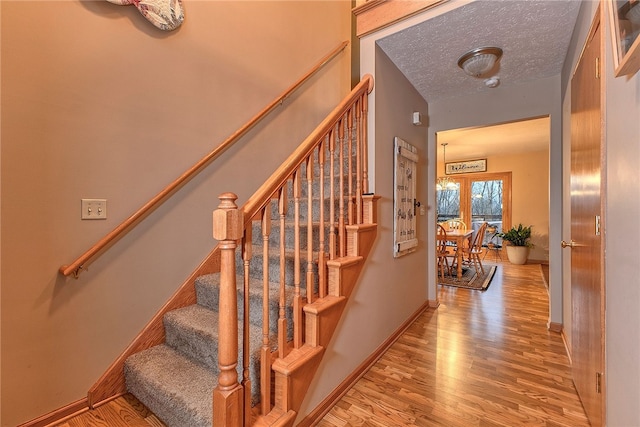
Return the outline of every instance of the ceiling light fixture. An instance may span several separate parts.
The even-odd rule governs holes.
[[[465,71],[466,74],[475,77],[480,77],[486,74],[493,69],[496,63],[501,57],[503,52],[502,49],[495,47],[482,47],[471,50],[460,57],[458,61],[458,66]]]
[[[436,183],[436,188],[438,191],[447,190],[454,190],[458,189],[458,184],[446,177],[439,177]],[[446,170],[446,147],[449,143],[442,143],[443,149],[443,161]]]

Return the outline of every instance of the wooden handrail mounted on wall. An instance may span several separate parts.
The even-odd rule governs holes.
[[[237,130],[218,146],[160,192],[132,215],[101,239],[87,251],[70,264],[61,266],[59,272],[65,276],[73,275],[76,279],[82,271],[86,269],[86,265],[109,246],[114,243],[156,208],[178,189],[188,182],[250,130],[273,110],[277,107],[282,105],[285,99],[289,97],[292,93],[315,74],[338,54],[344,50],[349,43],[345,40],[317,63],[303,76],[255,116]]]
[[[143,329],[88,391],[88,404],[94,408],[126,392],[124,373],[124,363],[129,356],[166,341],[163,319],[166,313],[196,303],[195,284],[196,278],[208,274],[221,272],[221,247],[217,245],[211,252],[158,311]],[[366,120],[367,102],[364,94],[372,92],[374,81],[368,74],[351,92],[318,126],[276,171],[275,175],[262,185],[239,210],[241,211],[245,229],[250,231],[249,222],[262,210],[269,216],[271,211],[263,208],[283,184],[299,167],[315,148],[318,140],[330,130],[335,129],[336,125],[356,99],[361,103],[364,113],[360,116],[362,133],[358,139],[363,142],[367,140],[365,132],[367,128]],[[360,171],[363,181],[360,193],[368,193],[366,165],[366,150],[363,150]],[[376,223],[375,210],[362,207],[361,214],[363,221],[369,224]],[[323,156],[321,161],[328,165],[331,161]],[[325,251],[330,251],[331,244],[327,242]],[[329,221],[329,214],[321,222]],[[323,198],[333,197],[325,193]],[[326,276],[322,280],[323,284],[327,281]],[[266,348],[270,355],[270,347]],[[300,196],[300,190],[295,192]],[[308,213],[308,219],[313,216]],[[266,221],[267,226],[272,221]],[[328,262],[325,258],[324,263]]]

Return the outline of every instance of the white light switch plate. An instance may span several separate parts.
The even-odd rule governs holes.
[[[107,218],[107,199],[81,199],[81,219],[86,220],[103,219]]]

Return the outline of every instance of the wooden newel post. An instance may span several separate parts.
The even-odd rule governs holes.
[[[236,369],[238,361],[238,321],[235,258],[235,252],[238,240],[242,238],[244,224],[242,211],[238,210],[236,203],[237,197],[234,193],[224,193],[219,196],[221,202],[218,208],[213,213],[213,238],[218,240],[221,253],[221,272],[219,306],[219,365],[220,371],[217,386],[213,393],[213,425],[220,426],[243,426],[243,393],[242,388],[238,381],[238,375]]]

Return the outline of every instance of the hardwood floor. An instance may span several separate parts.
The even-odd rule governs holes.
[[[85,412],[66,421],[56,425],[56,427],[128,427],[132,426],[139,427],[166,427],[155,415],[132,395],[127,394],[95,409]]]
[[[446,287],[439,288],[440,308],[424,312],[418,319],[317,425],[321,427],[364,426],[433,426],[464,427],[525,426],[574,427],[589,426],[571,379],[569,363],[561,336],[546,329],[548,317],[548,297],[539,265],[514,266],[506,262],[500,264],[489,288],[484,292]],[[162,423],[132,396],[128,395],[60,424],[60,427],[104,426],[117,427],[165,427]]]
[[[319,423],[318,427],[357,426],[521,426],[589,426],[571,379],[569,363],[561,335],[547,331],[548,297],[539,265],[514,266],[506,262],[500,264],[488,290],[484,292],[448,287],[439,287],[440,308],[423,313],[417,320]]]

